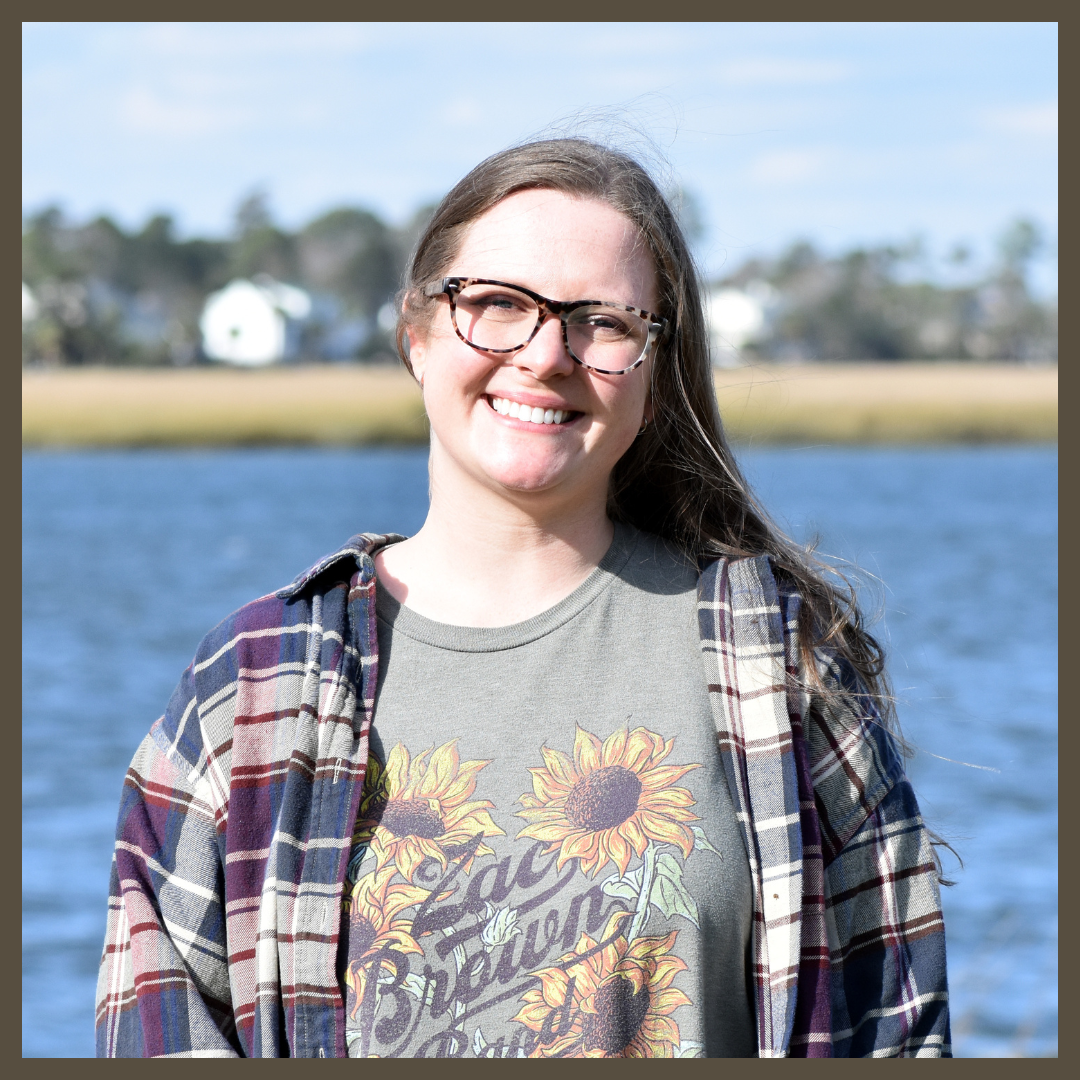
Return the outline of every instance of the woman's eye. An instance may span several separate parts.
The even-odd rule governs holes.
[[[506,293],[493,292],[479,295],[463,295],[460,302],[466,304],[477,310],[495,315],[520,312],[531,306],[525,298]]]
[[[625,321],[614,315],[605,313],[603,314],[594,314],[589,316],[587,323],[592,329],[609,335],[614,334],[619,334],[623,335],[629,332],[629,328]]]
[[[480,302],[482,305],[489,308],[507,310],[520,306],[512,297],[501,295],[494,295],[483,298]]]

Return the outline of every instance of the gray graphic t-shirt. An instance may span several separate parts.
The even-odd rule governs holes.
[[[339,966],[345,991],[349,1056],[608,1057],[754,1056],[756,1043],[748,969],[752,909],[749,867],[717,749],[698,641],[695,568],[657,538],[617,524],[614,542],[596,571],[572,594],[539,616],[505,628],[469,628],[430,622],[378,589],[380,667],[370,759],[346,881]]]

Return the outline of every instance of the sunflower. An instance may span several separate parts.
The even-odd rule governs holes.
[[[494,804],[488,800],[468,801],[475,790],[477,775],[490,761],[460,761],[454,740],[435,749],[430,748],[413,759],[402,743],[394,746],[383,769],[375,758],[370,788],[366,782],[352,844],[370,843],[370,851],[375,857],[377,871],[393,861],[401,875],[411,882],[416,870],[427,856],[436,859],[445,871],[448,865],[447,849],[463,846],[479,836],[505,835],[493,822],[488,811]],[[494,853],[490,847],[480,842],[463,867],[468,872],[475,857]]]
[[[364,996],[368,968],[377,962],[381,970],[395,971],[394,961],[387,955],[388,948],[403,954],[411,953],[422,954],[423,950],[411,935],[412,920],[395,918],[405,909],[420,903],[429,895],[428,890],[401,882],[389,884],[396,873],[393,866],[365,876],[354,886],[347,902],[347,915],[349,926],[349,964],[344,978],[352,993],[353,1004],[350,1014],[354,1019]]]
[[[688,966],[671,953],[678,931],[655,937],[639,936],[630,944],[618,924],[631,915],[627,912],[614,912],[598,943],[583,932],[574,950],[558,958],[555,964],[533,973],[541,984],[522,995],[523,1007],[514,1018],[540,1035],[530,1057],[672,1057],[680,1042],[679,1027],[670,1014],[691,1001],[682,991],[670,986],[676,975]]]
[[[604,742],[579,727],[575,738],[573,760],[560,751],[541,747],[546,767],[531,767],[533,793],[519,798],[525,809],[515,813],[530,823],[517,835],[547,843],[546,854],[558,849],[557,870],[569,859],[579,859],[582,872],[595,874],[611,860],[624,875],[633,854],[641,855],[650,839],[675,844],[688,858],[695,840],[686,822],[699,820],[688,808],[695,803],[688,789],[673,786],[683,775],[700,765],[661,765],[671,752],[675,742],[640,727],[628,732],[625,728],[614,731]]]

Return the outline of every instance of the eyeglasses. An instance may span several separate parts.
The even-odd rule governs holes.
[[[667,320],[646,311],[614,302],[590,300],[553,301],[523,287],[489,279],[456,276],[445,278],[423,290],[426,297],[448,296],[453,327],[462,341],[479,351],[512,354],[525,348],[534,338],[546,318],[552,314],[560,319],[564,344],[570,356],[581,366],[603,374],[625,374],[639,366],[664,328]]]

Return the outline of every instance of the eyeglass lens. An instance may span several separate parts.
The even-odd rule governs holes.
[[[506,286],[486,284],[471,284],[458,292],[455,299],[455,326],[465,339],[478,348],[488,350],[513,350],[527,343],[537,325],[539,310],[537,303],[528,295]],[[643,354],[649,342],[649,327],[645,320],[631,312],[601,304],[578,307],[566,315],[566,336],[572,354],[583,364],[615,373],[633,367]]]

